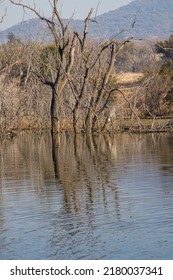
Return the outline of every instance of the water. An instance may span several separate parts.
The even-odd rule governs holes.
[[[173,259],[173,139],[173,134],[118,134],[113,137],[101,136],[86,138],[78,135],[76,139],[69,135],[57,136],[53,145],[49,133],[41,135],[30,133],[24,133],[11,140],[4,140],[0,142],[0,259],[118,259]]]

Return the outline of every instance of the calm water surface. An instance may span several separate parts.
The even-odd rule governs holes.
[[[92,138],[86,138],[79,135],[75,140],[73,136],[65,135],[58,136],[53,145],[49,133],[41,135],[28,133],[22,134],[11,140],[4,140],[0,142],[0,259],[173,259],[173,134],[147,134],[141,135],[119,134],[113,137],[103,136]]]

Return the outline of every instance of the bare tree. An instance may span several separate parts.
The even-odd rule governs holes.
[[[0,23],[2,23],[6,15],[6,11],[7,12],[5,8],[4,13],[1,17],[0,15]],[[4,2],[4,0],[0,0],[0,4]]]
[[[43,83],[51,88],[52,95],[51,100],[51,127],[52,134],[56,133],[60,131],[60,113],[62,109],[61,105],[65,104],[71,112],[72,117],[73,129],[75,133],[82,129],[88,132],[92,132],[96,129],[100,129],[103,124],[100,120],[106,113],[107,107],[112,96],[115,92],[117,88],[114,84],[113,78],[114,64],[117,56],[129,40],[121,41],[116,39],[116,36],[99,44],[88,39],[88,28],[90,21],[96,21],[96,17],[92,19],[92,8],[89,12],[84,22],[83,30],[80,34],[72,29],[70,29],[70,20],[66,24],[63,20],[59,12],[58,6],[59,0],[53,0],[49,1],[52,7],[52,13],[50,18],[48,18],[43,15],[36,9],[36,5],[31,6],[23,3],[22,0],[18,1],[10,0],[11,3],[33,12],[38,18],[46,23],[53,37],[55,51],[53,57],[57,60],[52,63],[53,60],[45,61],[42,58],[42,65],[45,65],[45,69],[49,69],[46,75],[43,72],[35,71],[36,77],[40,79]]]

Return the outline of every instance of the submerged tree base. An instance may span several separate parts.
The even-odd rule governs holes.
[[[90,132],[79,126],[76,132],[77,133],[74,133],[72,120],[71,121],[66,119],[60,123],[59,131],[56,132],[58,133],[53,133],[53,135],[64,133],[77,134],[81,134],[85,135],[90,134],[95,135],[104,134],[108,134],[112,135],[118,133],[152,133],[169,132],[173,132],[173,118],[171,117],[169,118],[162,118],[152,119],[144,118],[146,119],[141,119],[143,126],[142,126],[135,120],[129,118],[123,119],[125,120],[119,119],[114,119],[116,120],[110,122],[104,129],[97,127],[91,132],[90,130]],[[48,131],[51,132],[51,126],[49,125],[46,127],[34,127],[30,126],[29,128],[23,127],[16,127],[12,129],[10,127],[5,129],[6,130],[0,130],[0,138],[12,139],[19,133],[23,131],[30,131],[34,132],[41,133],[44,131]]]

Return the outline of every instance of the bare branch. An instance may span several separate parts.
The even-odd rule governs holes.
[[[96,19],[99,7],[101,0],[100,0],[97,5],[95,14],[94,21],[97,22]]]
[[[89,21],[91,17],[93,10],[94,9],[91,9],[87,16],[85,20],[85,24],[83,33],[82,46],[82,51],[83,51],[85,47],[86,39],[88,32],[88,27]]]
[[[6,8],[4,14],[4,15],[0,17],[0,22],[1,24],[6,16],[7,12]]]
[[[121,94],[126,102],[127,102],[131,110],[140,124],[143,128],[144,126],[144,125],[137,114],[136,113],[131,104],[127,97],[125,95],[123,91],[117,88],[116,90],[120,93],[121,93]]]
[[[15,0],[9,0],[13,5],[20,6],[24,9],[27,9],[31,11],[38,17],[42,20],[47,22],[48,23],[52,25],[54,23],[47,18],[41,15],[42,14],[38,11],[36,9],[35,4],[34,7],[32,7],[29,5],[23,4],[21,1],[17,2],[13,1]]]
[[[65,26],[61,17],[58,11],[58,0],[54,0],[53,3],[54,3],[53,6],[53,17],[56,16],[61,26],[63,34],[64,35],[66,30]]]

